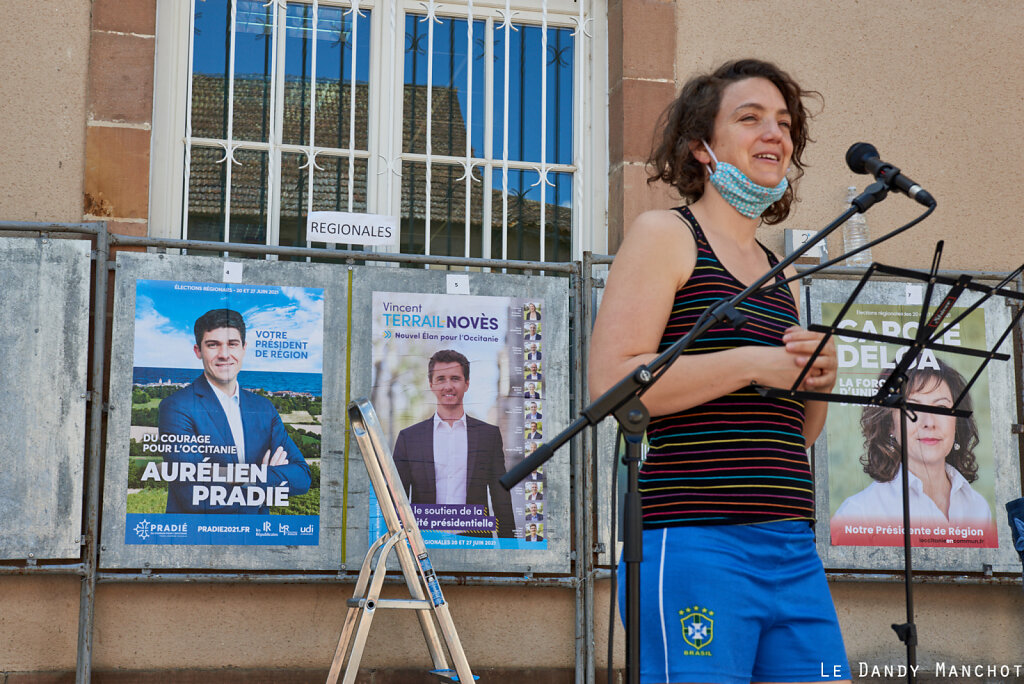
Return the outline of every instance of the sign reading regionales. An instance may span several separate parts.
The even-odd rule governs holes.
[[[399,245],[399,222],[397,218],[383,215],[343,212],[310,212],[307,219],[307,242],[318,242],[366,245]]]

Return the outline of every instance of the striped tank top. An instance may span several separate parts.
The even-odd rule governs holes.
[[[692,525],[745,524],[789,520],[813,520],[813,480],[806,455],[803,436],[804,402],[786,398],[765,398],[749,386],[683,412],[652,418],[647,432],[650,451],[639,472],[644,528]],[[722,265],[688,207],[676,209],[692,225],[698,255],[692,275],[677,293],[658,350],[662,351],[690,330],[707,307],[741,292],[746,287]],[[798,311],[789,287],[785,286],[768,293],[756,293],[737,308],[749,320],[737,331],[726,323],[717,325],[697,339],[685,353],[698,354],[751,345],[781,346],[785,329],[798,323]],[[778,262],[774,255],[762,246],[773,266]]]

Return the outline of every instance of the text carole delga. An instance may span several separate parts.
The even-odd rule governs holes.
[[[858,678],[905,678],[908,673],[916,677],[923,676],[948,679],[952,681],[960,681],[974,679],[989,681],[1017,681],[1024,673],[1024,664],[996,664],[936,662],[929,667],[919,665],[909,666],[904,664],[894,665],[880,665],[859,661],[853,669]]]

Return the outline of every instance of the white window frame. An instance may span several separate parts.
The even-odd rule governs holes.
[[[607,0],[466,0],[438,3],[431,0],[358,0],[359,9],[372,11],[371,29],[367,201],[368,212],[401,215],[401,162],[422,160],[425,156],[406,153],[401,149],[402,133],[402,112],[405,13],[437,15],[462,19],[484,20],[498,31],[508,12],[512,22],[575,28],[573,124],[572,260],[581,260],[584,251],[607,252],[608,136],[607,57]],[[157,0],[156,43],[149,205],[149,234],[153,237],[182,238],[184,229],[185,125],[190,64],[191,4],[188,0]],[[501,150],[491,150],[491,136],[485,136],[485,157],[491,164],[483,183],[488,188],[494,171],[502,173]],[[268,244],[277,243],[277,206],[272,200],[266,233]],[[431,153],[433,160],[465,164],[468,157],[445,157]],[[484,226],[490,225],[492,202],[484,201]],[[512,163],[507,167],[535,169],[537,164]],[[489,107],[484,119],[491,125],[490,98],[484,98]],[[388,50],[397,36],[403,48]],[[490,230],[484,230],[485,245],[490,241]]]

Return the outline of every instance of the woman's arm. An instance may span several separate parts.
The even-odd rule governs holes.
[[[588,374],[592,397],[598,396],[639,365],[653,360],[670,314],[676,291],[689,279],[696,262],[696,244],[685,223],[672,211],[649,211],[638,217],[626,235],[611,268],[593,333]],[[738,348],[698,355],[683,355],[671,367],[662,379],[643,396],[644,403],[653,416],[669,414],[697,406],[741,388],[755,381],[768,386],[790,387],[802,367],[786,347],[743,346]]]

